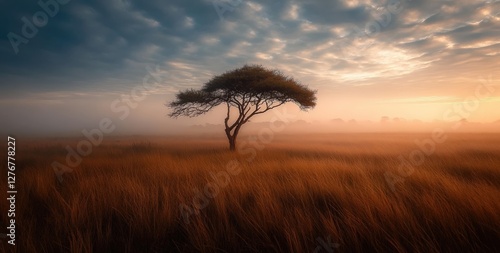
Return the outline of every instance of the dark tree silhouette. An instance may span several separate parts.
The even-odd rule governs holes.
[[[176,100],[167,105],[174,110],[168,115],[175,118],[179,116],[183,116],[194,117],[208,112],[213,108],[222,104],[227,107],[227,114],[224,121],[225,127],[225,132],[229,142],[229,146],[232,151],[236,150],[236,139],[241,128],[251,118],[256,115],[261,114],[284,104],[288,102],[292,102],[298,105],[303,111],[312,108],[316,105],[316,91],[311,90],[291,77],[286,76],[281,72],[277,70],[271,70],[258,65],[246,65],[240,68],[235,69],[214,77],[209,81],[199,90],[192,89],[179,92],[176,96]],[[230,119],[232,110],[238,112],[237,117],[232,123]]]

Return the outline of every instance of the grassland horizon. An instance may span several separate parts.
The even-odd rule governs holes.
[[[140,0],[82,1],[60,0],[0,1],[2,15],[0,52],[0,133],[4,136],[0,146],[5,151],[0,157],[0,253],[73,253],[246,252],[265,253],[407,252],[416,253],[461,252],[500,252],[500,1],[364,0],[263,1],[221,0],[182,1]]]
[[[215,137],[108,137],[74,168],[59,180],[51,165],[56,161],[64,163],[67,153],[66,146],[76,147],[79,138],[18,139],[18,186],[21,190],[17,197],[18,252],[498,252],[500,233],[500,170],[499,134],[448,133],[446,141],[437,143],[432,153],[424,156],[421,164],[410,167],[401,167],[400,156],[406,157],[419,148],[415,141],[429,138],[429,133],[324,133],[304,135],[276,134],[270,142],[262,143],[251,135],[242,136],[239,145],[248,145],[239,152],[228,152],[226,139]],[[400,181],[388,181],[386,174],[398,175]],[[0,205],[3,213],[9,208],[4,200]],[[5,240],[1,240],[4,250],[10,249]],[[1,222],[7,224],[7,217],[2,215]],[[1,181],[0,188],[6,188],[6,181]]]

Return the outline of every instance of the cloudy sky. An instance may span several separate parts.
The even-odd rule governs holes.
[[[27,0],[0,0],[0,29],[2,36],[0,40],[0,116],[2,120],[0,131],[13,133],[34,131],[71,132],[98,125],[100,118],[110,117],[122,131],[150,131],[175,129],[184,125],[221,122],[222,118],[216,111],[200,118],[175,120],[167,118],[168,109],[164,106],[178,90],[201,87],[213,75],[247,64],[258,64],[279,69],[318,91],[318,106],[307,114],[291,106],[285,108],[299,119],[310,121],[339,118],[377,121],[384,116],[430,121],[456,119],[450,115],[459,115],[472,121],[489,122],[500,120],[500,4],[499,0],[337,0],[282,1],[228,0],[134,0],[41,0],[46,6]],[[133,90],[152,74],[159,80],[157,85],[138,101],[132,101],[127,114],[111,109],[125,105]]]

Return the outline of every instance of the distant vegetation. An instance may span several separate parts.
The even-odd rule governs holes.
[[[500,165],[499,134],[453,134],[410,176],[392,192],[384,177],[386,171],[397,173],[398,155],[408,153],[414,148],[413,140],[420,136],[409,134],[320,134],[304,136],[279,136],[251,159],[248,155],[227,151],[226,143],[219,140],[175,138],[125,139],[109,138],[73,172],[64,174],[63,184],[57,180],[50,165],[52,161],[64,159],[64,146],[78,141],[65,139],[22,141],[18,142],[18,208],[17,213],[19,237],[18,252],[258,252],[314,252],[320,245],[318,238],[338,244],[337,252],[494,252],[498,252],[500,233]],[[214,197],[204,197],[199,210],[193,202],[210,182],[221,176],[230,161],[237,161],[237,167]],[[7,201],[0,201],[0,211],[7,213]],[[194,211],[186,216],[179,207],[190,208]],[[7,215],[0,215],[2,224],[7,224]],[[0,189],[6,189],[6,180],[1,180]],[[6,253],[9,246],[4,239],[2,245]]]

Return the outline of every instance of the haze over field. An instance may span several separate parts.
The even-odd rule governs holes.
[[[417,147],[413,141],[429,139],[429,134],[354,134],[277,135],[271,143],[243,144],[242,152],[228,152],[225,139],[205,136],[201,138],[109,137],[76,167],[62,174],[60,182],[49,165],[55,161],[64,162],[66,154],[65,145],[76,147],[78,138],[24,139],[18,141],[19,188],[17,218],[20,234],[18,252],[232,252],[498,252],[499,244],[500,209],[499,134],[446,134],[442,143],[435,143],[433,155],[422,157],[422,163],[406,165],[403,161],[412,161],[411,155]],[[0,210],[8,210],[7,201],[0,201]],[[6,225],[8,216],[2,214],[0,221]],[[0,189],[7,189],[6,181],[1,180]],[[0,241],[6,250],[13,249],[4,241]],[[0,156],[0,162],[6,164],[6,159]]]
[[[464,118],[472,122],[487,123],[500,120],[499,54],[500,50],[500,2],[480,0],[431,1],[381,0],[345,1],[235,1],[229,10],[221,11],[212,0],[188,1],[86,1],[72,0],[60,5],[45,25],[26,36],[24,16],[31,23],[33,15],[44,9],[34,1],[3,1],[0,5],[2,11],[0,33],[6,35],[0,38],[0,88],[0,116],[2,120],[0,132],[41,134],[78,133],[84,128],[95,127],[103,117],[112,118],[117,126],[117,133],[168,134],[186,126],[201,124],[221,124],[220,110],[195,119],[181,119],[177,121],[164,117],[169,111],[162,105],[174,98],[175,92],[189,88],[199,88],[213,76],[246,63],[259,64],[281,70],[319,92],[316,109],[306,114],[289,105],[287,110],[297,115],[297,120],[328,122],[334,118],[377,121],[384,116],[426,121],[457,121]],[[144,80],[158,84],[146,93],[135,90]],[[12,33],[25,38],[28,42],[13,41]],[[273,116],[263,115],[257,121],[268,121]],[[130,110],[125,120],[118,119],[125,113],[123,107]]]
[[[500,0],[99,0],[0,0],[0,133],[2,137],[0,163],[0,252],[45,253],[90,252],[330,252],[500,252],[500,6]]]

